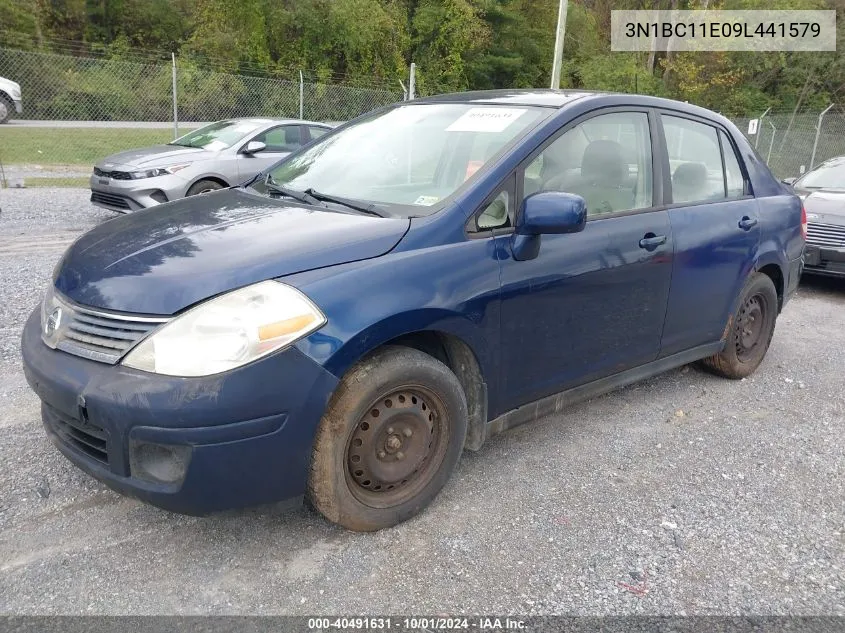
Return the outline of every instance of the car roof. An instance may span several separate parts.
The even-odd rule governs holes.
[[[500,104],[559,108],[574,100],[593,94],[608,94],[577,90],[523,89],[500,89],[441,94],[415,99],[416,102],[444,102]]]
[[[313,121],[291,118],[254,117],[232,117],[223,120],[232,121],[237,121],[248,122],[262,125],[269,124],[288,124],[311,125],[326,127],[332,127],[331,124]]]
[[[585,99],[600,100],[615,105],[627,104],[645,106],[662,107],[699,114],[718,115],[714,112],[693,104],[655,96],[627,93],[583,90],[521,89],[500,89],[494,90],[473,91],[437,95],[416,99],[415,102],[459,103],[494,104],[498,105],[503,104],[521,106],[533,106],[560,109],[578,100]]]

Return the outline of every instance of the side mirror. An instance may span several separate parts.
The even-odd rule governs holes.
[[[250,155],[264,151],[266,148],[266,143],[259,141],[249,141],[242,151],[245,154]]]
[[[785,178],[780,181],[783,183],[792,186],[797,180],[797,178],[791,177],[787,178]]]
[[[586,201],[581,197],[574,194],[552,191],[536,193],[525,198],[516,228],[516,234],[523,235],[562,234],[579,232],[584,229],[586,220]]]

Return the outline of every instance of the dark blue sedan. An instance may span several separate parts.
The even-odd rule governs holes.
[[[179,201],[103,223],[77,240],[60,260],[42,306],[31,315],[22,337],[23,361],[29,383],[41,399],[43,422],[50,437],[67,459],[116,490],[176,512],[197,514],[260,503],[308,499],[325,517],[350,529],[375,531],[418,514],[444,486],[464,449],[479,450],[491,434],[560,409],[573,402],[694,361],[730,379],[749,375],[762,363],[779,313],[800,279],[806,225],[800,200],[776,180],[736,128],[720,115],[687,104],[643,96],[539,91],[498,91],[439,96],[384,108],[342,126],[244,186]]]

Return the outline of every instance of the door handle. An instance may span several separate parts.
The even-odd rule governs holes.
[[[758,224],[758,219],[753,219],[748,216],[744,216],[738,223],[739,228],[743,229],[743,230],[747,231],[751,229]]]
[[[658,236],[650,232],[645,235],[639,242],[639,246],[645,250],[652,251],[667,241],[667,237],[663,235]]]

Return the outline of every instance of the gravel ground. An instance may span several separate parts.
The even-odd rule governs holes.
[[[202,518],[179,517],[114,494],[70,465],[47,441],[40,427],[37,399],[28,389],[19,366],[18,335],[63,248],[79,232],[112,215],[89,206],[85,190],[38,190],[0,191],[0,424],[4,438],[0,449],[0,613],[41,614],[278,614],[349,613],[802,614],[845,614],[845,398],[841,374],[845,361],[845,282],[809,281],[781,315],[769,355],[755,377],[737,383],[688,368],[677,370],[496,437],[478,454],[465,454],[450,484],[426,512],[402,526],[375,534],[350,534],[330,525],[306,507],[289,513],[272,506]]]

